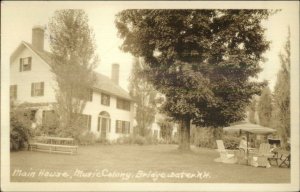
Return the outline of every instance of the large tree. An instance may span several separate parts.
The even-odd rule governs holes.
[[[272,111],[272,94],[270,89],[267,85],[263,90],[258,102],[257,108],[259,120],[259,124],[267,127],[271,125]]]
[[[146,66],[142,59],[135,58],[134,60],[130,78],[130,82],[129,89],[131,97],[133,98],[136,104],[136,114],[135,118],[137,123],[137,128],[136,132],[140,135],[143,136],[147,136],[149,132],[150,127],[154,121],[156,112],[157,112],[156,101],[157,92],[150,83],[146,80],[141,72],[143,71]]]
[[[250,123],[257,124],[256,115],[257,110],[256,109],[257,102],[255,97],[253,97],[252,100],[247,108],[248,110],[248,119]]]
[[[60,118],[60,133],[70,136],[74,136],[80,132],[78,124],[82,116],[78,115],[82,113],[88,99],[88,95],[91,91],[95,78],[93,74],[93,70],[96,66],[98,60],[95,51],[94,37],[91,29],[88,24],[88,16],[83,10],[63,9],[64,10],[55,11],[54,15],[50,20],[48,25],[49,29],[50,48],[52,53],[52,58],[51,69],[55,76],[55,79],[57,83],[57,112]]]
[[[124,10],[117,15],[116,23],[120,36],[124,40],[122,48],[125,52],[129,52],[138,57],[143,57],[148,67],[144,74],[157,90],[165,95],[164,111],[171,117],[180,122],[180,134],[179,149],[188,150],[190,146],[190,123],[208,127],[221,128],[233,122],[241,120],[245,117],[245,108],[253,94],[259,93],[264,83],[250,81],[248,77],[256,77],[257,73],[261,71],[260,62],[264,60],[262,54],[269,48],[269,42],[265,40],[264,29],[261,25],[261,20],[269,17],[269,11],[265,10]]]
[[[284,49],[279,55],[280,60],[281,64],[281,68],[278,73],[277,76],[277,80],[274,91],[274,125],[278,132],[282,140],[282,145],[283,147],[287,147],[287,140],[290,136],[290,69],[291,61],[290,56],[291,52],[290,41],[290,30],[288,30],[288,38],[285,45]]]

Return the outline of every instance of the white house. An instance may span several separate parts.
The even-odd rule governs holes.
[[[44,50],[44,29],[39,26],[35,26],[32,30],[32,44],[25,42],[21,42],[20,44],[12,54],[10,58],[10,97],[18,103],[31,103],[32,117],[37,124],[41,124],[51,117],[53,110],[53,104],[56,103],[55,90],[56,84],[49,66],[51,53]],[[90,91],[90,95],[89,100],[86,105],[83,112],[86,122],[86,129],[93,132],[102,138],[113,140],[121,136],[130,134],[132,131],[134,115],[133,102],[128,93],[118,85],[119,79],[119,64],[113,64],[112,69],[112,79],[96,72],[97,82]]]

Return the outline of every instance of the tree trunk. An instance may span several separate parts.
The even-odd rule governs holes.
[[[190,119],[183,119],[180,124],[180,128],[179,141],[179,147],[178,149],[182,151],[189,151],[190,149]]]
[[[222,139],[223,135],[223,128],[221,127],[212,127],[213,131],[213,135],[215,140],[219,140]]]

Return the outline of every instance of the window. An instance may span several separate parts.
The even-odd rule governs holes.
[[[106,94],[101,93],[101,104],[104,105],[109,106],[110,104],[110,96]]]
[[[126,100],[122,99],[119,99],[118,97],[117,102],[117,108],[120,109],[126,110],[130,111],[130,102]]]
[[[10,88],[10,98],[13,99],[17,99],[17,85],[11,85]]]
[[[116,133],[127,134],[131,133],[130,132],[130,122],[126,121],[116,120]]]
[[[44,82],[39,82],[37,83],[32,83],[31,86],[31,96],[43,96],[44,94]]]
[[[28,57],[24,58],[20,58],[20,72],[25,71],[30,71],[31,69],[32,58],[31,57]]]

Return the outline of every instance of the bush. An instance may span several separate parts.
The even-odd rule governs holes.
[[[239,146],[240,142],[240,138],[239,138],[235,136],[229,135],[224,135],[223,138],[224,145],[226,149],[237,149]]]
[[[89,132],[85,132],[81,134],[77,137],[77,140],[80,145],[88,145],[95,144],[96,140],[96,136],[93,132],[87,131]]]
[[[14,109],[11,111],[10,122],[10,150],[14,151],[15,150],[19,150],[25,147],[32,135],[31,124],[29,117],[28,113],[29,114],[28,110],[22,109]]]
[[[207,148],[214,148],[215,146],[215,140],[213,136],[212,130],[209,128],[201,128],[193,126],[191,130],[191,143],[195,145],[195,146]]]
[[[158,140],[157,137],[154,137],[149,135],[149,136],[146,137],[145,140],[146,138],[146,143],[149,144],[158,144]]]
[[[111,141],[107,140],[109,139],[103,138],[101,136],[96,139],[96,143],[105,144],[111,144]]]
[[[130,135],[128,136],[123,136],[118,138],[117,141],[118,144],[136,144],[141,145],[150,144],[149,141],[149,139],[146,139],[146,138],[139,135]]]

